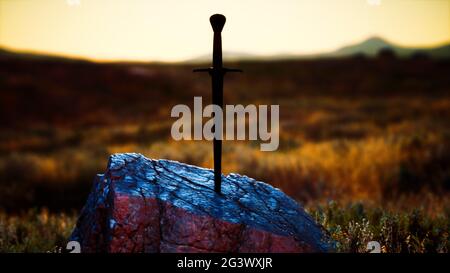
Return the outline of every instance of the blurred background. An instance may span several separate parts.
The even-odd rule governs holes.
[[[257,141],[224,141],[223,168],[225,173],[236,172],[272,184],[300,202],[337,239],[339,251],[364,251],[366,242],[375,239],[381,241],[384,252],[448,252],[450,223],[450,1],[445,0],[247,1],[166,1],[0,0],[0,251],[50,251],[63,245],[89,192],[95,174],[104,172],[110,153],[137,152],[152,158],[164,158],[212,168],[212,143],[205,141],[174,141],[169,134],[174,119],[170,117],[171,108],[178,103],[192,105],[194,96],[202,96],[205,103],[211,100],[210,79],[205,75],[192,73],[192,68],[209,66],[212,47],[212,31],[207,18],[214,13],[221,13],[228,17],[223,33],[225,66],[242,68],[245,73],[226,75],[223,100],[228,104],[280,104],[280,148],[275,152],[261,152]]]

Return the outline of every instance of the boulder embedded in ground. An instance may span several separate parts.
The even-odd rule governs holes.
[[[111,156],[105,174],[98,175],[70,239],[80,242],[82,252],[325,252],[333,249],[325,232],[303,209],[299,204],[278,189],[248,177],[234,174],[222,177],[222,196],[214,192],[213,171],[211,170],[167,160],[157,160],[149,159],[139,154],[116,154]]]

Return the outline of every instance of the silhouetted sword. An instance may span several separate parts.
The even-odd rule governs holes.
[[[243,72],[239,69],[224,68],[222,60],[222,48],[221,33],[226,20],[225,16],[219,14],[215,14],[210,17],[210,22],[212,26],[214,34],[213,47],[213,54],[212,67],[208,68],[201,68],[192,70],[195,72],[208,72],[212,80],[212,104],[220,106],[223,110],[223,78],[226,72]],[[213,141],[214,163],[214,191],[221,194],[221,168],[222,146],[222,140],[214,137]]]

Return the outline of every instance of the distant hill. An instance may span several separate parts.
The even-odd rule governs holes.
[[[7,49],[1,48],[0,49],[0,59],[16,59],[37,60],[43,60],[64,61],[68,62],[79,61],[84,61],[84,60],[80,58],[81,59],[60,56],[56,55],[39,53],[26,51],[15,51]]]
[[[389,42],[379,37],[372,37],[360,43],[355,44],[343,47],[331,52],[325,53],[304,55],[288,54],[265,55],[247,54],[249,53],[230,52],[224,51],[223,56],[224,60],[229,61],[241,61],[256,60],[260,61],[269,60],[309,59],[333,57],[344,57],[362,54],[371,57],[376,56],[380,50],[387,48],[393,50],[396,55],[400,57],[409,57],[414,54],[419,52],[427,55],[433,58],[450,58],[450,44],[442,46],[429,48],[424,48],[402,47]],[[211,62],[211,54],[206,54],[186,61],[188,62],[196,63],[201,62]]]
[[[330,53],[330,55],[339,56],[345,56],[357,54],[364,54],[370,56],[375,56],[381,49],[388,48],[394,49],[395,48],[392,44],[381,38],[375,37],[366,40],[360,43],[343,47],[339,49],[334,52]]]
[[[337,56],[337,57],[353,55],[358,54],[363,54],[367,56],[376,56],[381,49],[387,48],[391,49],[397,56],[402,57],[408,57],[415,53],[420,52],[428,55],[434,58],[450,58],[450,44],[438,47],[430,48],[418,48],[406,47],[398,46],[383,39],[378,37],[374,37],[364,41],[360,43],[343,47],[329,54],[324,54],[327,56]]]

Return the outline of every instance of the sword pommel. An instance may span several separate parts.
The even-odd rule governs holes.
[[[219,34],[222,30],[226,21],[226,19],[224,15],[219,14],[215,14],[210,17],[210,22],[212,26],[214,32],[219,32]]]

